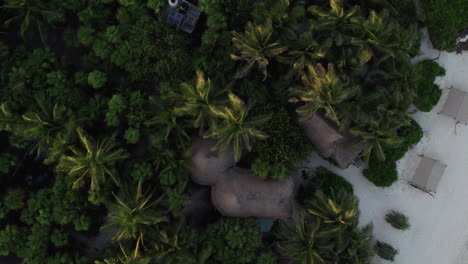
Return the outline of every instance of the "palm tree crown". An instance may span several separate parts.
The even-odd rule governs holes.
[[[251,142],[257,139],[264,139],[268,136],[258,129],[258,126],[267,121],[270,117],[269,115],[265,115],[249,118],[249,113],[252,105],[247,105],[238,97],[230,92],[229,97],[230,108],[227,106],[211,107],[211,110],[215,116],[221,119],[221,122],[212,126],[204,137],[207,138],[214,138],[218,139],[217,143],[213,146],[213,150],[219,149],[217,150],[224,151],[232,143],[236,162],[240,159],[242,149],[245,148],[250,151],[252,148]]]
[[[231,54],[231,58],[235,60],[242,60],[248,63],[236,73],[235,78],[241,78],[247,75],[255,64],[263,75],[265,80],[267,76],[267,67],[270,59],[286,51],[286,48],[281,46],[279,43],[272,40],[272,36],[274,31],[270,20],[269,20],[263,25],[255,25],[250,22],[248,22],[244,33],[233,32],[233,38],[232,40],[235,47],[240,51],[240,55]]]
[[[340,123],[339,116],[336,111],[337,106],[354,96],[359,89],[359,87],[354,85],[350,85],[335,74],[333,65],[328,63],[328,72],[320,63],[315,67],[309,65],[307,66],[308,72],[302,72],[302,81],[305,87],[291,88],[290,90],[294,97],[290,99],[290,102],[304,102],[305,104],[297,109],[297,111],[301,116],[301,118],[306,119],[311,117],[319,110],[325,110],[325,116],[339,125]]]
[[[58,166],[58,168],[66,172],[71,176],[76,178],[73,184],[74,189],[82,186],[87,178],[89,178],[91,191],[99,189],[99,185],[106,182],[106,176],[110,176],[117,184],[117,181],[112,170],[114,163],[127,157],[127,153],[122,149],[115,149],[116,147],[115,143],[113,142],[114,136],[94,143],[84,132],[80,127],[76,129],[79,138],[82,144],[82,148],[78,148],[74,146],[67,148],[71,151],[71,155],[63,155],[60,159]]]
[[[139,245],[144,243],[144,235],[149,234],[156,224],[158,224],[167,220],[163,212],[157,212],[154,208],[161,200],[163,196],[153,201],[152,200],[152,194],[146,194],[142,192],[142,181],[140,181],[137,186],[136,191],[132,192],[125,190],[125,195],[124,199],[120,199],[117,195],[113,194],[117,203],[110,205],[110,213],[108,217],[108,223],[102,227],[106,229],[113,227],[117,229],[113,238],[119,241],[132,240],[136,240],[136,247],[135,252],[138,252]]]
[[[210,106],[217,104],[213,100],[221,93],[225,91],[216,91],[212,88],[210,79],[206,79],[201,71],[197,71],[197,77],[195,86],[189,83],[183,83],[180,88],[181,90],[180,98],[183,102],[182,104],[174,108],[174,113],[177,115],[187,115],[193,117],[192,123],[194,128],[199,128],[201,133],[204,129],[204,128],[208,126],[208,123],[213,121],[213,117],[210,108]]]

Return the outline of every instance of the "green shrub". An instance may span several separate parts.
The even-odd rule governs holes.
[[[272,118],[264,124],[261,130],[268,133],[268,138],[259,142],[257,149],[260,159],[271,164],[281,163],[288,164],[304,159],[312,150],[312,146],[306,137],[302,129],[293,123],[287,111],[283,108],[279,108],[272,105],[269,105],[258,111],[262,113],[272,113]]]
[[[416,76],[417,93],[416,97],[413,103],[419,110],[425,112],[429,112],[436,105],[440,98],[442,92],[438,85],[434,83],[437,76],[445,76],[445,69],[440,66],[439,64],[432,60],[426,60],[421,62],[416,65],[417,77]]]
[[[387,187],[392,185],[398,178],[398,174],[396,169],[396,165],[395,161],[391,160],[379,161],[373,157],[369,163],[369,167],[363,171],[364,176],[371,182],[375,184],[376,186],[381,187]]]
[[[259,255],[257,260],[256,264],[276,264],[277,262],[277,257],[270,251],[266,251],[268,252],[264,252]]]
[[[204,242],[205,246],[213,248],[213,258],[221,263],[228,264],[244,264],[251,263],[257,256],[257,250],[262,246],[261,239],[262,235],[258,223],[255,219],[223,218],[208,226],[205,232],[206,238]]]
[[[403,214],[397,211],[393,210],[391,210],[386,214],[385,219],[387,222],[395,228],[401,230],[406,230],[410,228],[410,226],[408,218]]]
[[[416,121],[412,120],[409,126],[403,127],[398,130],[398,136],[403,139],[403,142],[399,145],[396,146],[386,145],[383,146],[385,155],[387,160],[392,160],[396,161],[401,159],[409,149],[420,141],[423,136],[423,131],[419,124]]]
[[[271,164],[260,159],[256,159],[252,165],[251,164],[252,173],[256,176],[263,179],[272,179],[277,180],[284,179],[287,175],[288,169],[284,164],[280,163]]]
[[[382,258],[389,261],[393,262],[395,257],[398,253],[398,250],[395,249],[390,245],[384,242],[378,241],[377,241],[375,246],[374,249],[377,254],[378,255]]]
[[[92,87],[96,89],[100,88],[104,86],[107,80],[106,74],[100,71],[96,70],[94,70],[88,74],[88,82]]]
[[[323,167],[318,167],[315,171],[315,176],[314,180],[319,187],[318,188],[322,190],[325,194],[330,195],[332,190],[337,191],[343,189],[349,193],[354,194],[353,186],[345,179],[341,176]]]
[[[18,210],[23,208],[24,204],[25,194],[23,189],[16,188],[14,189],[9,189],[6,193],[6,194],[4,198],[4,203],[6,207],[10,210]]]
[[[443,48],[443,49],[451,52],[455,44],[457,36],[460,31],[468,27],[468,20],[466,16],[468,13],[468,5],[466,0],[423,0],[421,1],[425,16],[425,23],[429,29],[430,37],[434,47],[439,49]]]

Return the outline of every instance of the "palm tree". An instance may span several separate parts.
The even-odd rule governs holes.
[[[263,115],[249,118],[249,113],[251,109],[251,104],[247,105],[238,97],[232,93],[228,94],[230,106],[209,107],[215,116],[221,119],[221,122],[213,125],[208,131],[204,137],[207,138],[215,138],[219,141],[212,147],[212,150],[216,150],[225,151],[228,146],[232,144],[234,153],[235,160],[239,162],[242,151],[244,148],[251,152],[252,147],[251,143],[256,139],[264,139],[268,136],[257,128],[271,117],[268,115]]]
[[[90,179],[90,186],[91,190],[95,190],[99,189],[99,186],[107,181],[106,175],[110,177],[117,183],[117,181],[112,170],[112,166],[118,161],[127,157],[127,153],[122,149],[116,149],[115,143],[113,142],[115,135],[98,142],[93,142],[91,138],[90,139],[80,127],[76,129],[79,139],[82,144],[81,149],[75,146],[71,146],[67,149],[72,153],[68,155],[65,154],[61,157],[57,168],[66,172],[71,176],[75,178],[73,185],[73,188],[78,188],[84,185],[86,179]]]
[[[164,109],[163,107],[159,106],[156,111],[154,117],[146,121],[145,125],[150,127],[153,126],[157,127],[159,130],[155,132],[157,140],[165,143],[169,142],[172,137],[176,144],[184,149],[188,142],[190,142],[190,138],[185,130],[185,126],[178,117],[173,110],[169,109]]]
[[[278,251],[282,256],[286,256],[293,259],[294,263],[305,264],[323,264],[327,263],[322,256],[323,253],[329,245],[327,240],[322,239],[324,236],[320,222],[316,217],[315,219],[305,218],[301,212],[299,215],[299,219],[295,222],[291,220],[281,220],[278,227],[275,231],[275,236],[278,241],[276,245]]]
[[[396,20],[390,17],[388,10],[384,9],[381,14],[380,14],[373,10],[370,13],[369,18],[361,24],[362,30],[360,31],[362,35],[358,37],[354,37],[350,40],[352,45],[360,46],[361,49],[369,51],[374,58],[376,55],[376,51],[384,55],[379,59],[379,63],[391,58],[396,59],[400,59],[409,64],[411,59],[409,54],[418,40],[418,34],[416,25],[412,25],[406,30],[401,27]]]
[[[369,118],[369,120],[362,124],[350,129],[349,131],[350,133],[361,137],[361,140],[356,143],[356,145],[361,144],[365,144],[365,148],[361,154],[364,158],[366,163],[368,163],[372,154],[374,154],[378,159],[382,161],[386,159],[383,149],[383,144],[390,145],[398,145],[402,143],[402,139],[401,139],[396,136],[396,132],[400,125],[392,122],[392,124],[388,123],[384,123],[381,119],[373,119]]]
[[[12,0],[8,1],[5,1],[5,4],[1,5],[0,9],[4,9],[13,11],[16,15],[4,22],[6,26],[17,20],[21,21],[20,32],[22,37],[24,38],[26,33],[32,29],[30,28],[35,28],[37,30],[42,41],[45,42],[45,27],[64,20],[64,14],[56,11],[58,10],[47,6],[46,2],[42,1],[30,0]]]
[[[147,257],[141,257],[138,251],[138,247],[137,246],[133,252],[134,253],[127,253],[125,249],[120,245],[121,250],[123,255],[118,257],[105,259],[102,261],[95,261],[95,264],[150,264],[151,262],[151,258]]]
[[[267,67],[271,59],[280,54],[286,51],[286,48],[281,46],[278,42],[272,40],[274,31],[270,20],[267,20],[265,24],[261,25],[255,25],[250,22],[248,22],[244,33],[233,32],[233,36],[232,40],[234,45],[239,51],[240,55],[231,54],[231,59],[245,61],[248,63],[236,73],[235,78],[241,78],[247,75],[255,64],[263,75],[265,80],[267,76]]]
[[[335,193],[333,190],[329,198],[326,196],[323,191],[319,190],[316,192],[314,198],[305,201],[305,207],[307,212],[320,218],[328,224],[334,224],[346,226],[352,226],[357,224],[359,213],[358,204],[358,200],[356,196],[342,189]]]
[[[353,97],[358,91],[359,87],[355,85],[351,85],[347,82],[344,81],[335,74],[333,65],[328,63],[328,72],[320,63],[315,67],[309,65],[307,66],[308,72],[302,72],[302,81],[305,87],[291,88],[290,90],[294,97],[289,100],[291,102],[304,102],[305,104],[296,109],[301,116],[301,118],[306,119],[311,117],[319,110],[324,110],[326,117],[333,121],[338,125],[340,124],[340,118],[336,111],[336,109],[339,105]]]
[[[144,236],[150,234],[150,232],[154,230],[156,224],[167,221],[167,218],[164,212],[156,211],[155,208],[160,202],[163,196],[157,199],[152,201],[153,194],[142,193],[142,181],[140,181],[137,186],[136,190],[132,192],[125,188],[124,199],[119,198],[118,196],[114,194],[116,203],[110,205],[110,212],[108,216],[108,222],[103,227],[103,229],[116,228],[116,232],[113,238],[120,242],[130,240],[135,240],[136,244],[134,256],[138,254],[140,245],[144,245]]]
[[[299,71],[303,70],[307,65],[312,65],[316,64],[317,60],[325,57],[326,53],[325,51],[329,49],[329,47],[326,47],[327,43],[320,45],[314,38],[312,31],[306,31],[300,35],[299,39],[295,42],[295,46],[292,50],[288,52],[286,57],[278,57],[278,60],[285,63],[292,64],[294,70]]]
[[[324,42],[330,42],[334,43],[339,47],[349,42],[352,34],[356,31],[361,29],[362,19],[358,8],[356,7],[345,9],[341,0],[330,0],[330,10],[322,10],[316,6],[310,6],[308,10],[311,14],[317,18],[310,26],[310,30],[321,32],[325,38]]]
[[[210,122],[213,122],[213,117],[209,107],[217,104],[215,100],[218,95],[219,95],[225,91],[223,90],[216,91],[216,89],[212,89],[211,80],[204,77],[202,71],[197,71],[196,75],[197,75],[195,86],[189,83],[184,83],[180,86],[181,92],[179,96],[182,104],[174,108],[174,114],[182,116],[186,115],[194,117],[191,121],[194,127],[200,129],[200,134]]]
[[[73,118],[66,118],[66,108],[58,105],[59,104],[52,105],[43,93],[35,95],[35,99],[37,104],[35,111],[29,112],[21,116],[25,122],[26,120],[26,128],[23,132],[25,136],[37,140],[34,146],[33,150],[36,150],[38,156],[40,155],[46,146],[50,146],[58,135],[65,136],[65,138],[69,138],[76,125],[76,120]]]
[[[341,254],[350,245],[349,234],[353,229],[357,227],[359,212],[357,199],[353,194],[341,189],[338,193],[332,192],[330,197],[328,197],[320,190],[316,192],[314,198],[305,201],[305,208],[308,213],[317,217],[325,224],[324,227],[328,234],[333,234],[334,246],[334,251]]]

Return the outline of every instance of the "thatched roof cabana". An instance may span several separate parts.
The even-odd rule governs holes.
[[[339,167],[343,169],[347,168],[360,154],[365,148],[367,144],[365,142],[355,145],[359,142],[357,138],[350,135],[346,135],[336,143],[336,146],[332,157],[336,162]]]
[[[304,120],[299,121],[301,127],[303,127],[306,135],[319,153],[321,155],[326,158],[330,157],[333,154],[337,141],[343,137],[337,130],[335,126],[326,118],[319,114],[314,114],[311,118]]]
[[[223,216],[242,217],[277,218],[282,218],[291,216],[293,210],[294,198],[294,183],[291,177],[278,181],[276,180],[265,180],[254,176],[250,170],[235,167],[223,173],[219,180],[212,188],[212,203],[219,211]]]
[[[192,179],[198,184],[207,185],[212,185],[216,183],[219,175],[228,169],[234,166],[235,162],[232,147],[228,147],[223,153],[214,152],[210,150],[216,142],[216,140],[210,139],[203,139],[195,136],[192,141],[192,153],[190,170]]]
[[[345,136],[338,132],[338,127],[321,114],[316,113],[310,118],[305,120],[299,121],[300,126],[304,128],[305,133],[320,155],[326,158],[331,158],[336,161],[337,165],[341,168],[346,168],[356,159],[366,146],[365,144],[354,145],[356,138],[350,134],[346,134]]]

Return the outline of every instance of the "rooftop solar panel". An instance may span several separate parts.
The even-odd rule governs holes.
[[[181,24],[183,17],[183,15],[179,13],[174,10],[170,10],[169,15],[168,13],[167,21],[172,24],[177,25],[177,26]]]

